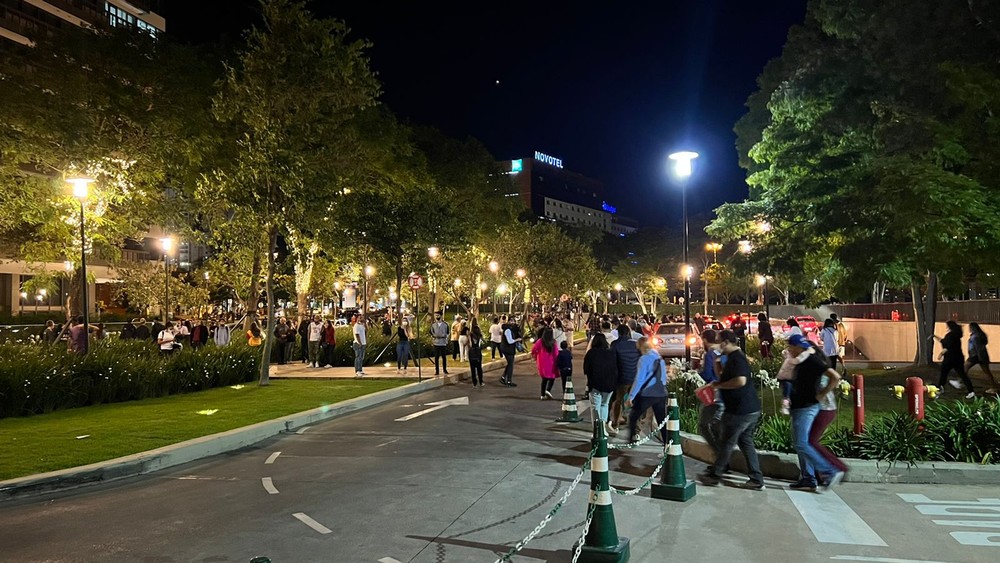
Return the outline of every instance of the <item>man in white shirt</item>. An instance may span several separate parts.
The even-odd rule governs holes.
[[[442,320],[442,314],[440,311],[435,313],[435,322],[431,324],[430,331],[434,347],[435,376],[440,374],[439,365],[439,360],[443,365],[444,373],[448,375],[447,364],[447,350],[449,331],[449,327],[447,323]]]
[[[496,359],[496,356],[499,350],[503,335],[503,330],[498,317],[494,317],[491,325],[489,329],[491,352],[491,359]]]
[[[355,365],[356,373],[355,377],[359,378],[364,376],[363,367],[365,356],[366,342],[366,328],[363,316],[358,316],[355,320],[352,331],[353,333],[353,347],[355,354]]]
[[[310,367],[320,368],[319,361],[320,344],[322,340],[324,331],[324,325],[318,316],[314,316],[312,321],[308,327],[308,348]]]
[[[168,355],[173,353],[175,342],[175,335],[172,323],[167,322],[166,326],[157,336],[157,343],[159,347],[161,355]]]

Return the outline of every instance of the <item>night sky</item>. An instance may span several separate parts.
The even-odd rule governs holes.
[[[562,159],[565,167],[605,182],[607,200],[646,226],[677,226],[680,220],[680,195],[667,174],[666,154],[681,147],[702,153],[690,186],[689,210],[693,215],[706,214],[724,201],[741,201],[747,194],[743,171],[738,167],[732,128],[765,63],[779,54],[790,26],[803,22],[806,0],[704,0],[700,2],[623,3],[612,10],[526,5],[499,3],[487,12],[472,14],[467,3],[464,9],[400,7],[395,2],[310,2],[314,14],[344,19],[356,35],[373,41],[370,59],[384,86],[383,102],[406,121],[436,126],[455,137],[473,136],[481,140],[498,160],[525,157],[537,150]],[[235,38],[254,18],[256,2],[243,0],[188,1],[168,0],[164,9],[169,34],[185,41],[204,42]]]

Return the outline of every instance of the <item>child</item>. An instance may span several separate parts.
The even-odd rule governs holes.
[[[560,344],[560,350],[557,357],[557,366],[562,382],[564,395],[566,390],[567,381],[572,379],[573,367],[572,365],[573,359],[572,353],[569,349],[567,340],[563,340]]]

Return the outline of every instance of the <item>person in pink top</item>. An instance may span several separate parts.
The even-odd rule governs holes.
[[[544,400],[553,398],[551,391],[554,381],[558,376],[557,362],[558,352],[555,342],[554,334],[552,328],[545,328],[542,333],[541,338],[535,341],[531,351],[531,354],[535,360],[538,372],[541,379],[541,390],[540,399]]]

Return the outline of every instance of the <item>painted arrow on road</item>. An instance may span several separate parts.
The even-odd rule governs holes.
[[[435,405],[431,408],[416,412],[406,416],[396,419],[397,422],[407,421],[449,406],[458,405],[469,405],[469,399],[467,396],[448,400],[426,403],[428,405]]]

